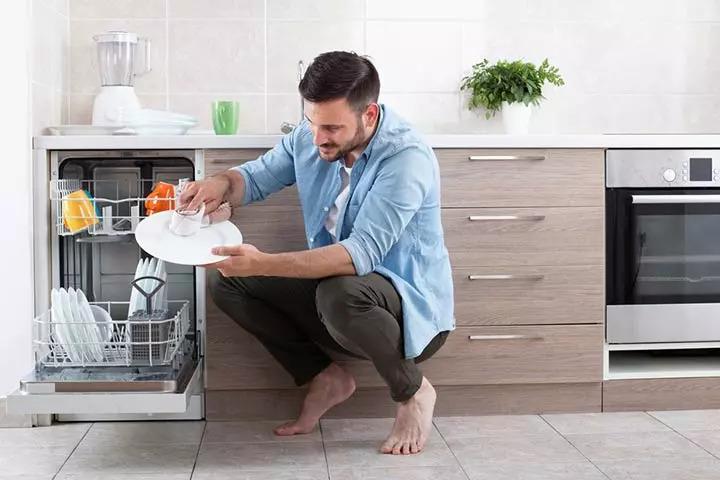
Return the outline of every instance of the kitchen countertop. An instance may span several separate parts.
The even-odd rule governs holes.
[[[424,136],[432,148],[625,148],[720,148],[720,134],[611,134],[553,135],[505,135],[438,134]],[[282,135],[237,135],[189,134],[180,136],[144,136],[122,135],[72,136],[38,136],[33,138],[34,149],[57,150],[142,149],[202,149],[271,148],[282,139]]]

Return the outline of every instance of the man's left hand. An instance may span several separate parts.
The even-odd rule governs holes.
[[[240,245],[216,247],[212,249],[212,254],[223,256],[229,256],[229,258],[219,262],[205,265],[206,268],[216,268],[224,277],[243,277],[263,275],[264,271],[265,262],[269,254],[263,253],[251,244],[242,244]]]

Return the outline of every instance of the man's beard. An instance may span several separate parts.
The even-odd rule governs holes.
[[[318,146],[318,152],[323,159],[329,162],[334,162],[344,158],[347,154],[360,146],[366,141],[364,133],[364,129],[361,120],[360,122],[354,136],[351,140],[339,148],[338,152],[331,157],[325,157],[319,149],[319,147],[328,147],[332,148],[338,146],[334,144],[325,144]]]

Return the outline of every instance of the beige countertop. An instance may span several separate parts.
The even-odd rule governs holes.
[[[428,143],[434,148],[636,148],[720,148],[720,134],[590,134],[572,135],[568,134],[548,135],[482,135],[460,134],[439,134],[425,136]],[[280,141],[282,135],[235,135],[190,134],[174,136],[98,135],[88,136],[38,136],[33,138],[33,148],[41,150],[92,150],[115,149],[215,149],[270,148]]]

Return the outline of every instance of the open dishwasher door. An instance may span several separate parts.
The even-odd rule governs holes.
[[[147,200],[159,182],[176,185],[181,178],[193,179],[204,176],[202,151],[109,151],[49,152],[43,166],[36,165],[34,208],[35,306],[37,315],[33,320],[34,370],[20,380],[19,388],[7,397],[7,411],[11,414],[53,414],[60,421],[159,419],[204,419],[204,361],[205,271],[201,268],[167,264],[165,309],[146,311],[147,317],[136,316],[129,300],[137,266],[149,257],[136,243],[133,232],[139,221],[150,213]],[[97,320],[79,322],[77,313],[71,309],[70,317],[75,321],[67,321],[68,314],[51,306],[50,291],[83,291],[91,308],[103,310],[111,333],[98,342]],[[70,193],[83,191],[94,207],[88,210],[98,218],[85,229],[74,229],[68,219]],[[173,198],[155,198],[154,205],[172,205]]]

